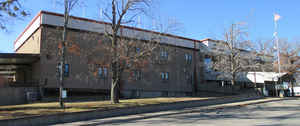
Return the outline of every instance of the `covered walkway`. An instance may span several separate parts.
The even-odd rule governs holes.
[[[32,70],[33,64],[39,61],[40,57],[40,55],[38,54],[28,54],[10,53],[0,53],[0,82],[1,86],[8,86],[6,85],[14,86],[18,84],[23,85],[32,85],[34,82],[32,78]]]

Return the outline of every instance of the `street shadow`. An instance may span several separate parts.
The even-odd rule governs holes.
[[[269,125],[255,125],[258,126],[287,126],[284,124],[271,124]]]
[[[212,121],[228,119],[262,119],[266,120],[279,121],[287,119],[296,118],[300,118],[300,113],[299,115],[300,108],[297,106],[272,106],[257,104],[259,105],[252,105],[240,106],[220,108],[206,109],[200,109],[194,108],[178,110],[174,110],[169,113],[155,113],[155,115],[146,115],[140,114],[132,117],[115,119],[109,120],[90,120],[91,123],[82,125],[80,126],[85,126],[110,125],[119,125],[125,123],[135,123],[141,121],[144,123],[149,124],[158,125],[162,123],[170,122],[178,124],[187,124],[199,121],[200,120],[210,120]],[[267,116],[263,114],[266,112],[272,112],[275,111],[289,111],[294,113],[277,116]],[[262,114],[253,113],[258,111],[262,111]],[[281,124],[277,124],[274,126],[284,126]],[[268,125],[256,125],[259,126],[270,126]],[[152,120],[146,120],[150,118]],[[293,100],[292,98],[288,100]],[[285,101],[280,101],[283,102]]]

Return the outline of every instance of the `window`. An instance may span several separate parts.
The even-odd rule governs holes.
[[[103,71],[104,77],[107,77],[108,73],[106,66],[105,68],[104,66]]]
[[[169,72],[161,72],[160,76],[161,74],[161,79],[164,80],[169,80]]]
[[[205,68],[205,70],[209,72],[210,71],[211,71],[213,63],[212,65],[212,59],[210,57],[206,57],[204,60]]]
[[[133,76],[135,80],[141,80],[142,78],[142,74],[141,70],[135,70],[131,73],[133,73]]]
[[[169,73],[167,71],[165,74],[165,80],[169,80]]]
[[[161,74],[161,79],[164,80],[164,73],[162,71],[161,73],[160,76]]]
[[[192,64],[192,55],[190,54],[185,54],[185,57],[186,63],[190,64],[191,62]]]
[[[67,77],[69,76],[69,64],[65,64],[64,72],[64,76]]]
[[[108,75],[108,71],[106,67],[103,67],[99,66],[98,69],[98,76],[101,78],[106,78]]]
[[[103,72],[102,73],[102,68],[100,66],[98,69],[98,76],[101,77]]]
[[[185,55],[185,60],[187,61],[188,60],[188,56],[190,55],[186,54]]]
[[[65,64],[63,73],[64,77],[68,77],[69,75],[69,64]],[[57,77],[61,76],[60,75],[60,71],[62,68],[60,63],[58,63],[57,66],[56,71],[57,69],[56,74],[57,72]]]
[[[224,87],[225,83],[225,81],[218,81],[220,87]]]
[[[136,47],[136,53],[140,53],[140,48]]]
[[[161,58],[166,59],[168,59],[168,52],[165,50],[161,50],[160,54]]]
[[[232,86],[230,81],[224,81],[224,87],[229,88]]]
[[[232,88],[230,87],[232,86],[230,81],[226,81],[222,80],[223,81],[217,81],[220,87],[228,88]]]
[[[60,72],[61,66],[59,62],[56,67],[56,77],[59,78],[60,76]]]

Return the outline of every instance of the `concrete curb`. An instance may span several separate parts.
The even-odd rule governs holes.
[[[188,108],[206,106],[222,104],[230,103],[243,102],[241,101],[254,100],[260,99],[263,97],[242,97],[240,98],[226,98],[222,100],[216,99],[216,100],[194,101],[183,102],[175,103],[164,104],[154,105],[143,106],[128,108],[119,109],[103,111],[103,110],[73,113],[67,113],[51,115],[42,116],[28,117],[16,119],[0,120],[0,125],[3,126],[27,126],[32,125],[30,126],[47,125],[61,123],[66,123],[70,122],[88,120],[100,118],[104,118],[121,116],[138,114],[145,113],[164,111],[168,110],[172,110]]]

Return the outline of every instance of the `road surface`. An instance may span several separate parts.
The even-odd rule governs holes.
[[[211,109],[207,109],[203,107],[186,109],[180,110],[166,111],[154,113],[142,114],[120,117],[109,118],[103,119],[99,119],[84,121],[62,124],[54,125],[57,126],[119,126],[117,125],[126,126],[300,126],[300,98],[290,98],[280,101],[252,105],[231,107],[225,108]]]

